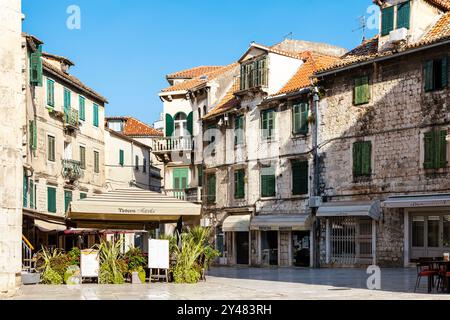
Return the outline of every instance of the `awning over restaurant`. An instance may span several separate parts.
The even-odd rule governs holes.
[[[76,224],[77,228],[88,228],[136,230],[145,229],[145,226],[150,223],[168,223],[177,222],[180,218],[189,219],[200,216],[202,206],[170,197],[163,194],[135,188],[128,188],[126,189],[119,189],[101,194],[94,195],[85,199],[71,202],[68,218],[71,222]]]
[[[389,197],[385,202],[384,200],[383,206],[387,208],[412,208],[435,207],[446,207],[450,206],[450,194],[434,194],[432,195],[411,195],[397,196]]]
[[[317,215],[319,217],[344,217],[348,216],[355,217],[369,217],[377,221],[380,217],[381,211],[381,205],[380,201],[373,201],[371,202],[336,202],[324,203],[319,209]]]
[[[250,229],[250,223],[251,215],[232,215],[227,217],[224,221],[222,225],[222,230],[225,232],[248,232]]]
[[[40,220],[35,220],[35,227],[39,229],[40,231],[45,232],[62,232],[66,230],[67,229],[65,225],[54,223],[52,223]]]
[[[279,215],[260,215],[253,218],[251,222],[250,229],[253,230],[297,230],[299,231],[310,230],[311,226],[311,215],[291,215],[287,214],[283,215],[281,214]]]

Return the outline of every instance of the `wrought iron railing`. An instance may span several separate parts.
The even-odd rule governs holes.
[[[72,160],[65,159],[63,160],[62,161],[62,168],[63,166],[62,173],[63,177],[68,180],[73,181],[79,180],[79,179],[83,177],[83,173],[82,166],[81,162]]]
[[[193,151],[193,140],[191,136],[187,137],[166,137],[153,141],[153,152],[160,152],[183,151]]]
[[[170,197],[185,201],[191,202],[194,203],[201,203],[202,201],[202,188],[200,187],[193,187],[195,188],[179,189],[165,189],[164,188],[163,193]]]

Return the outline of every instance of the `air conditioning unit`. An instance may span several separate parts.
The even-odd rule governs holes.
[[[309,207],[312,208],[319,208],[322,204],[322,197],[310,197],[309,200]]]
[[[402,41],[406,41],[407,39],[408,33],[408,29],[404,28],[399,28],[401,29],[397,29],[390,32],[389,37],[389,42],[393,43],[397,43]]]

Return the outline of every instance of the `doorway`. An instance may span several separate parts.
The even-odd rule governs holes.
[[[310,267],[310,231],[293,231],[292,234],[292,265],[298,267]]]
[[[236,264],[241,265],[249,265],[249,232],[235,232],[235,236],[236,258]]]
[[[262,265],[278,266],[278,231],[261,231],[261,255]]]

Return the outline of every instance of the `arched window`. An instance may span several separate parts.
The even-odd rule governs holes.
[[[175,136],[181,137],[190,135],[187,129],[187,116],[184,112],[180,112],[176,114],[174,118],[175,130]]]

